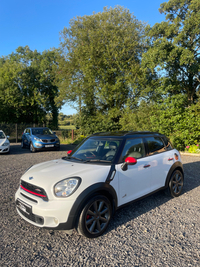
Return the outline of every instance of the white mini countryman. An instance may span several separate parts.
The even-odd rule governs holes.
[[[177,197],[182,193],[184,178],[183,168],[179,152],[173,148],[166,137],[162,134],[150,132],[114,132],[112,133],[98,133],[90,136],[86,139],[72,151],[68,151],[67,156],[60,159],[38,164],[28,169],[21,178],[20,185],[15,196],[17,210],[20,216],[27,221],[37,226],[50,229],[65,230],[69,230],[76,228],[79,233],[89,238],[93,238],[103,234],[107,227],[113,213],[121,206],[163,189],[173,197]]]

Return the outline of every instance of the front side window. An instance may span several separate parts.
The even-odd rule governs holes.
[[[173,148],[168,138],[166,137],[162,137],[163,140],[165,144],[166,148],[166,150],[172,150]]]
[[[143,142],[142,138],[138,138],[136,139],[130,139],[126,141],[122,154],[123,162],[128,157],[132,157],[137,159],[141,158],[145,156],[145,151]]]
[[[147,137],[146,139],[148,146],[149,151],[149,155],[151,155],[163,152],[165,151],[165,146],[161,138],[159,137]]]

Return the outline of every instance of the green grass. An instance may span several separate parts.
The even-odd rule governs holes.
[[[62,126],[64,125],[59,125],[59,130],[68,130],[66,129],[71,130],[69,129],[73,130],[71,129],[75,130],[76,129],[74,125],[68,125]]]

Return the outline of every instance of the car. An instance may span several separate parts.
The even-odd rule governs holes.
[[[2,130],[0,130],[0,154],[3,153],[9,153],[10,149],[10,144],[9,139],[8,141],[9,136],[6,136]]]
[[[26,128],[23,133],[22,136],[21,147],[23,148],[28,147],[30,150],[30,152],[34,152],[44,150],[59,150],[60,148],[60,143],[59,139],[56,135],[56,134],[52,132],[49,128],[45,127],[35,127],[31,128]]]
[[[85,139],[72,151],[67,151],[66,156],[59,159],[50,161],[33,166],[26,171],[21,178],[20,185],[15,195],[16,207],[18,212],[21,217],[33,225],[49,229],[66,230],[70,230],[76,228],[78,232],[88,238],[94,238],[103,234],[106,230],[110,220],[115,211],[126,204],[133,202],[158,191],[164,189],[169,196],[178,197],[182,192],[184,180],[184,173],[180,155],[178,151],[174,149],[167,138],[161,133],[145,132],[117,132],[97,133],[90,136]]]

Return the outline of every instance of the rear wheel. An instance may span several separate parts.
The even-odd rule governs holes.
[[[34,153],[36,150],[33,145],[34,144],[30,143],[30,152]]]
[[[180,196],[181,193],[183,188],[184,181],[182,172],[178,170],[176,170],[172,173],[169,183],[169,185],[166,191],[167,195],[169,195],[173,197],[177,197]]]
[[[99,236],[102,235],[105,231],[109,223],[112,214],[112,210],[110,202],[105,196],[99,195],[98,196],[94,196],[91,200],[89,200],[83,209],[80,216],[77,229],[79,233],[89,238],[94,238]]]

